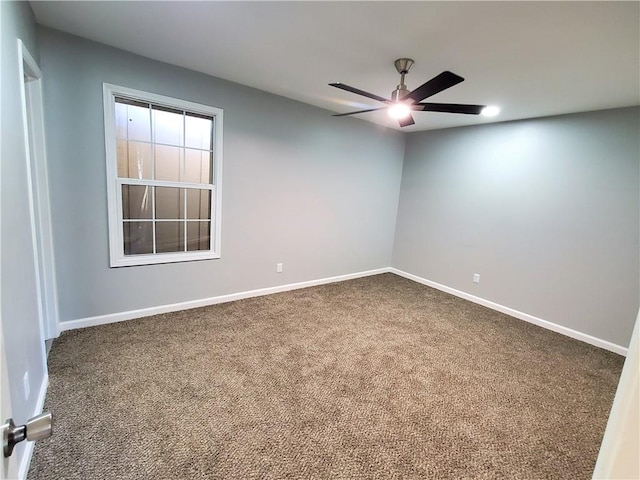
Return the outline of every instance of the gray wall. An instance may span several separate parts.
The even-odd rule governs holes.
[[[27,2],[4,2],[0,3],[1,15],[1,45],[2,77],[0,98],[1,104],[1,137],[0,188],[1,220],[0,259],[1,313],[13,419],[23,422],[35,413],[37,402],[37,397],[46,374],[44,366],[43,352],[37,307],[38,303],[30,219],[28,179],[20,94],[21,79],[18,68],[19,63],[17,45],[17,38],[22,39],[30,53],[38,60],[39,56],[34,16]],[[12,456],[19,464],[22,460],[25,446],[21,443]],[[23,385],[23,374],[28,371],[30,394],[26,399]]]
[[[404,150],[403,134],[359,120],[330,118],[330,112],[208,76],[158,62],[46,28],[39,29],[45,87],[45,118],[61,321],[77,319],[380,268],[390,265]],[[224,108],[224,161],[222,231],[222,258],[218,260],[109,269],[102,91],[102,82],[111,83]],[[284,262],[284,273],[275,273],[275,262]]]
[[[628,345],[638,307],[639,285],[639,161],[639,108],[629,108],[489,125],[410,134],[407,139],[392,266],[399,269],[569,328],[624,346]],[[474,272],[482,275],[480,284],[471,283]]]
[[[356,119],[333,119],[327,111],[121,51],[46,28],[39,29],[45,79],[45,110],[61,321],[66,321],[390,266],[626,347],[638,306],[639,167],[638,112],[636,108],[411,134],[405,136]],[[102,99],[102,81],[221,107],[225,112],[222,249],[221,260],[109,269]],[[275,262],[284,262],[284,274],[275,274]],[[473,272],[481,274],[481,284],[471,283]]]

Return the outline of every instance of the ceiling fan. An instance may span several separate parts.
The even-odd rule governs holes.
[[[386,106],[333,115],[337,117],[357,114],[384,109],[388,109],[390,116],[397,119],[401,127],[409,126],[415,124],[411,111],[428,111],[476,115],[480,114],[485,107],[484,105],[437,103],[420,103],[425,99],[464,81],[463,78],[449,71],[445,71],[410,92],[404,83],[405,76],[414,64],[414,60],[407,58],[399,58],[394,63],[397,72],[401,75],[400,83],[391,94],[391,100],[339,82],[328,84],[331,86],[376,100],[385,103]]]

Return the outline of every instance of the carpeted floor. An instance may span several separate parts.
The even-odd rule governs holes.
[[[315,478],[348,479],[429,478],[590,479],[623,362],[621,357],[388,273],[361,279],[64,333],[55,341],[49,358],[50,385],[45,408],[55,415],[55,435],[37,444],[28,479],[198,479]]]

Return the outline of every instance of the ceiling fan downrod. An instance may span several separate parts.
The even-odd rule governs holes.
[[[396,88],[391,94],[391,102],[397,102],[409,94],[410,92],[404,83],[405,75],[407,74],[414,64],[414,60],[407,58],[402,58],[395,60],[394,65],[397,71],[401,75],[400,84]]]

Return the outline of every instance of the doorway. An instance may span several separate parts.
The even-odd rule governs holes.
[[[55,272],[49,186],[46,162],[42,87],[42,72],[22,42],[19,40],[19,53],[22,59],[22,76],[21,95],[27,159],[32,236],[33,240],[34,259],[37,270],[37,283],[39,302],[38,308],[42,327],[43,341],[51,340],[59,335],[59,325],[57,291]]]

